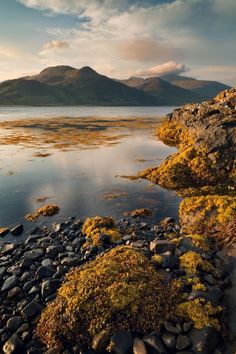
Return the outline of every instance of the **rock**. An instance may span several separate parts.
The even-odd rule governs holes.
[[[10,253],[15,249],[17,245],[14,243],[6,243],[1,247],[0,254],[5,255],[9,254]]]
[[[179,323],[175,323],[167,321],[165,321],[164,324],[165,329],[169,332],[177,334],[181,334],[182,333],[182,329],[180,324]]]
[[[151,242],[150,243],[150,250],[151,252],[160,254],[170,251],[168,252],[172,252],[175,248],[175,245],[171,242],[167,240],[155,240]]]
[[[191,344],[191,342],[189,338],[185,335],[179,335],[177,338],[176,349],[179,350],[183,350],[188,348]]]
[[[46,250],[47,257],[52,258],[53,258],[60,253],[64,252],[64,246],[60,245],[51,245],[47,247]]]
[[[204,275],[204,280],[210,285],[214,285],[215,284],[215,280],[213,276],[211,275],[213,274],[209,274],[205,276]]]
[[[9,299],[11,299],[16,298],[20,293],[21,295],[22,289],[20,287],[15,287],[13,288],[8,292],[7,297]]]
[[[134,340],[133,349],[133,354],[148,354],[146,347],[144,343],[140,338],[136,337]]]
[[[6,279],[2,286],[1,291],[7,291],[11,289],[17,285],[18,279],[15,275],[12,276]]]
[[[44,280],[41,286],[41,295],[43,299],[46,298],[57,291],[57,290],[61,284],[61,281],[59,280],[54,279]]]
[[[172,255],[168,255],[163,256],[163,261],[161,265],[164,268],[169,268],[171,269],[177,267],[179,263],[179,261],[177,257]]]
[[[19,327],[20,327],[23,322],[22,318],[19,316],[15,316],[11,318],[7,321],[6,327],[7,329],[13,332],[16,332]]]
[[[24,229],[24,228],[23,224],[20,224],[16,226],[11,230],[11,234],[15,236],[21,235],[23,233]]]
[[[191,348],[194,352],[198,353],[205,354],[213,353],[215,348],[217,347],[218,341],[218,335],[215,329],[211,327],[207,327],[199,330],[194,328],[193,328],[189,334],[189,337],[192,343],[192,347]]]
[[[191,292],[188,297],[189,302],[190,301],[193,300],[197,298],[203,298],[206,302],[210,302],[215,306],[219,305],[219,298],[218,294],[214,294],[213,292],[207,292],[199,290],[195,290],[197,291],[191,291]]]
[[[131,332],[123,330],[119,330],[112,335],[111,340],[111,344],[114,352],[118,354],[126,354],[130,352],[133,347],[133,337],[131,333]]]
[[[9,233],[11,231],[7,228],[0,228],[0,237],[3,237]]]
[[[99,353],[105,352],[108,345],[110,341],[110,331],[106,330],[102,330],[96,335],[94,337],[92,341],[92,346],[91,344],[92,349]]]
[[[143,336],[143,340],[147,346],[148,352],[150,354],[167,354],[167,353],[161,340],[156,336],[152,334],[148,335],[147,334],[144,338]]]
[[[166,225],[175,223],[175,219],[172,217],[168,217],[164,218],[161,222],[162,225]]]
[[[11,336],[4,345],[3,348],[3,353],[8,354],[20,354],[24,353],[24,344],[22,340],[18,334],[15,334]]]
[[[175,349],[176,345],[176,338],[174,334],[169,332],[165,332],[162,336],[162,340],[165,345],[167,349],[171,350],[171,351]]]
[[[189,332],[193,327],[193,322],[187,322],[183,323],[182,327],[184,332],[185,333]]]
[[[36,316],[42,312],[43,306],[38,303],[34,301],[33,301],[28,304],[22,309],[22,313],[23,317],[24,317],[29,321]]]
[[[45,266],[40,266],[35,274],[37,278],[41,279],[51,277],[55,272],[51,267]]]
[[[33,249],[24,253],[24,258],[27,258],[31,260],[35,260],[34,261],[42,257],[44,254],[43,250],[41,248],[37,249],[38,248],[34,249]]]
[[[7,267],[1,267],[0,270],[0,281],[1,279],[4,275],[6,273]]]

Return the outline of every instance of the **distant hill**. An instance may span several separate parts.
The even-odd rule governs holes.
[[[168,105],[180,105],[191,102],[199,102],[205,99],[212,98],[219,92],[229,87],[218,82],[198,80],[174,75],[170,75],[163,78],[153,77],[147,79],[132,77],[126,80],[117,80],[101,75],[88,66],[78,69],[68,66],[56,66],[47,68],[42,71],[37,75],[25,77],[0,83],[0,105],[36,105],[40,106],[55,105],[125,106],[145,106]]]
[[[144,91],[157,98],[163,102],[167,105],[181,105],[186,103],[200,100],[200,97],[196,94],[185,89],[172,84],[158,77],[153,77],[145,79],[132,77],[130,79],[122,81],[122,82],[131,87],[135,87],[140,90]]]
[[[121,83],[99,74],[88,66],[78,70],[68,66],[57,66],[48,68],[42,71],[39,75],[6,81],[0,84],[0,104],[11,105],[105,105],[103,106],[111,105],[118,106],[157,105],[162,103],[157,99],[135,88],[129,87]]]
[[[222,83],[215,81],[199,80],[192,78],[182,76],[174,75],[170,75],[168,76],[164,76],[163,79],[168,82],[184,89],[188,90],[197,95],[201,98],[205,100],[214,98],[219,92],[229,89],[230,87]]]

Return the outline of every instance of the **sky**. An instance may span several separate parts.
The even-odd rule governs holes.
[[[49,66],[62,65],[68,65],[78,68],[88,65],[100,73],[116,78],[126,78],[132,76],[162,76],[170,74],[184,75],[200,79],[217,80],[235,86],[236,82],[236,0],[0,0],[0,81],[13,78],[34,74]]]

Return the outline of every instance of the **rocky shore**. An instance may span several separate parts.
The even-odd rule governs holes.
[[[199,353],[224,353],[221,348],[224,344],[224,324],[225,309],[222,301],[224,292],[230,285],[227,262],[222,256],[222,252],[212,240],[194,237],[183,237],[181,229],[172,218],[167,218],[159,225],[145,217],[140,216],[119,220],[111,227],[119,230],[120,238],[113,242],[104,234],[100,234],[98,245],[93,245],[90,238],[85,235],[82,221],[71,218],[60,224],[53,225],[51,230],[33,228],[29,233],[27,240],[18,244],[6,243],[1,247],[0,260],[0,288],[1,294],[0,315],[0,340],[3,353],[80,353],[105,352],[109,344],[115,353],[129,353],[133,347],[133,352],[138,354],[147,353],[177,353],[182,354]],[[56,297],[56,293],[65,278],[65,274],[73,268],[89,263],[96,258],[100,259],[111,250],[122,248],[131,248],[145,255],[146,262],[152,263],[156,273],[162,273],[166,282],[177,281],[179,288],[179,298],[169,319],[160,319],[160,325],[158,329],[143,333],[131,332],[131,328],[118,329],[119,324],[117,320],[117,331],[102,330],[91,339],[89,347],[81,349],[71,340],[71,347],[52,348],[48,349],[40,343],[39,338],[34,334],[42,310]],[[139,308],[141,316],[145,316],[148,308]],[[172,294],[162,293],[163,301]],[[153,305],[158,300],[153,297]],[[146,303],[144,297],[141,302]],[[95,304],[98,299],[94,298]]]

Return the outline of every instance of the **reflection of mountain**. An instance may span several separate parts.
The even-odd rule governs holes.
[[[59,66],[45,69],[40,74],[35,76],[6,81],[0,84],[0,104],[9,105],[99,105],[112,105],[117,106],[142,105],[147,106],[160,104],[159,100],[135,88],[129,87],[121,83],[99,74],[89,67],[85,67],[79,70],[73,68],[68,66]]]
[[[145,79],[132,77],[126,80],[114,80],[98,73],[89,67],[84,67],[80,69],[76,69],[69,66],[58,66],[47,68],[37,75],[7,81],[0,83],[0,105],[35,105],[39,106],[56,105],[77,105],[100,106],[145,106],[168,105],[179,105],[190,102],[199,101],[213,97],[219,92],[229,87],[218,82],[198,80],[190,78],[173,75],[166,76],[161,78],[153,77]]]

